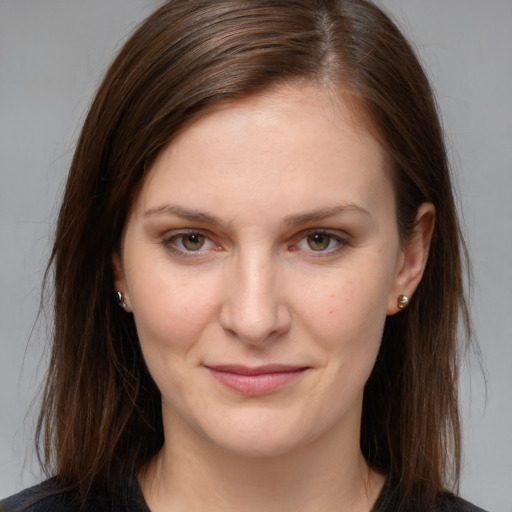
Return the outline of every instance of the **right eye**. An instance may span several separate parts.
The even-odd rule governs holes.
[[[204,245],[206,241],[206,237],[204,235],[197,233],[191,233],[189,234],[180,236],[178,240],[181,245],[187,250],[192,251],[197,251],[201,249]]]
[[[206,251],[218,249],[218,246],[204,233],[193,231],[188,232],[175,232],[166,237],[162,241],[162,243],[167,250],[182,256],[191,256],[206,252]]]

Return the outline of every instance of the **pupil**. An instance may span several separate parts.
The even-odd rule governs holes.
[[[184,245],[187,249],[192,250],[196,250],[201,248],[204,242],[204,238],[202,235],[196,234],[191,234],[186,236],[183,242]]]
[[[330,237],[322,234],[316,233],[318,234],[309,235],[308,240],[310,247],[314,250],[323,250],[327,248],[329,244],[330,238]]]

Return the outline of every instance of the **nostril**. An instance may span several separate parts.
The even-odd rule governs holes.
[[[268,258],[268,254],[253,251],[243,253],[234,262],[231,278],[226,283],[220,311],[219,321],[226,335],[249,344],[259,344],[269,339],[276,339],[289,328],[290,315],[286,306],[288,302],[279,286],[281,281],[276,273],[279,269],[273,260]]]
[[[226,305],[223,309],[220,318],[220,324],[226,335],[239,341],[248,344],[257,345],[272,340],[276,340],[290,330],[291,320],[291,316],[287,307],[283,304],[273,304],[267,303],[265,308],[251,308],[238,303],[238,306]]]
[[[230,337],[237,337],[237,333],[232,329],[224,327],[223,328],[225,333]]]

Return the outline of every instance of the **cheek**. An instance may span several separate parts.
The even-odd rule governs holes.
[[[308,291],[301,303],[300,308],[305,312],[302,316],[328,334],[334,336],[341,331],[354,336],[359,332],[371,331],[372,325],[383,323],[386,315],[388,288],[382,283],[372,282],[368,283],[368,278],[358,278],[352,274],[348,277],[342,276],[333,276],[325,284],[311,283]]]
[[[131,285],[131,301],[140,344],[144,359],[151,375],[162,394],[162,400],[180,403],[187,394],[188,369],[197,365],[201,358],[201,341],[216,315],[214,304],[215,284],[208,286],[205,280],[191,274],[185,276],[175,272],[170,274],[155,266],[147,267],[142,275],[135,275]]]
[[[305,327],[322,350],[324,361],[329,363],[336,371],[353,373],[369,374],[373,365],[380,346],[386,314],[389,280],[388,275],[370,271],[365,265],[365,271],[358,271],[354,268],[338,269],[323,281],[313,280],[307,284],[308,293],[302,295],[303,299],[297,307],[301,312],[297,316],[302,319]]]
[[[130,298],[139,337],[143,349],[167,349],[172,348],[178,351],[187,350],[195,343],[200,333],[210,321],[215,314],[215,305],[216,283],[209,276],[199,275],[193,272],[173,272],[164,265],[145,266],[144,272],[131,272],[133,277],[130,286]]]

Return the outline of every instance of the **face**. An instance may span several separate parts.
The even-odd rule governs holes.
[[[397,312],[397,295],[414,291],[407,248],[401,246],[396,222],[394,190],[384,166],[382,148],[326,90],[313,87],[279,89],[249,98],[206,115],[177,137],[156,159],[129,214],[123,235],[121,255],[113,255],[117,289],[123,292],[128,311],[134,315],[144,359],[161,393],[166,440],[178,431],[180,439],[197,439],[235,453],[267,455],[281,454],[322,438],[358,440],[363,390],[378,352],[386,315]]]

